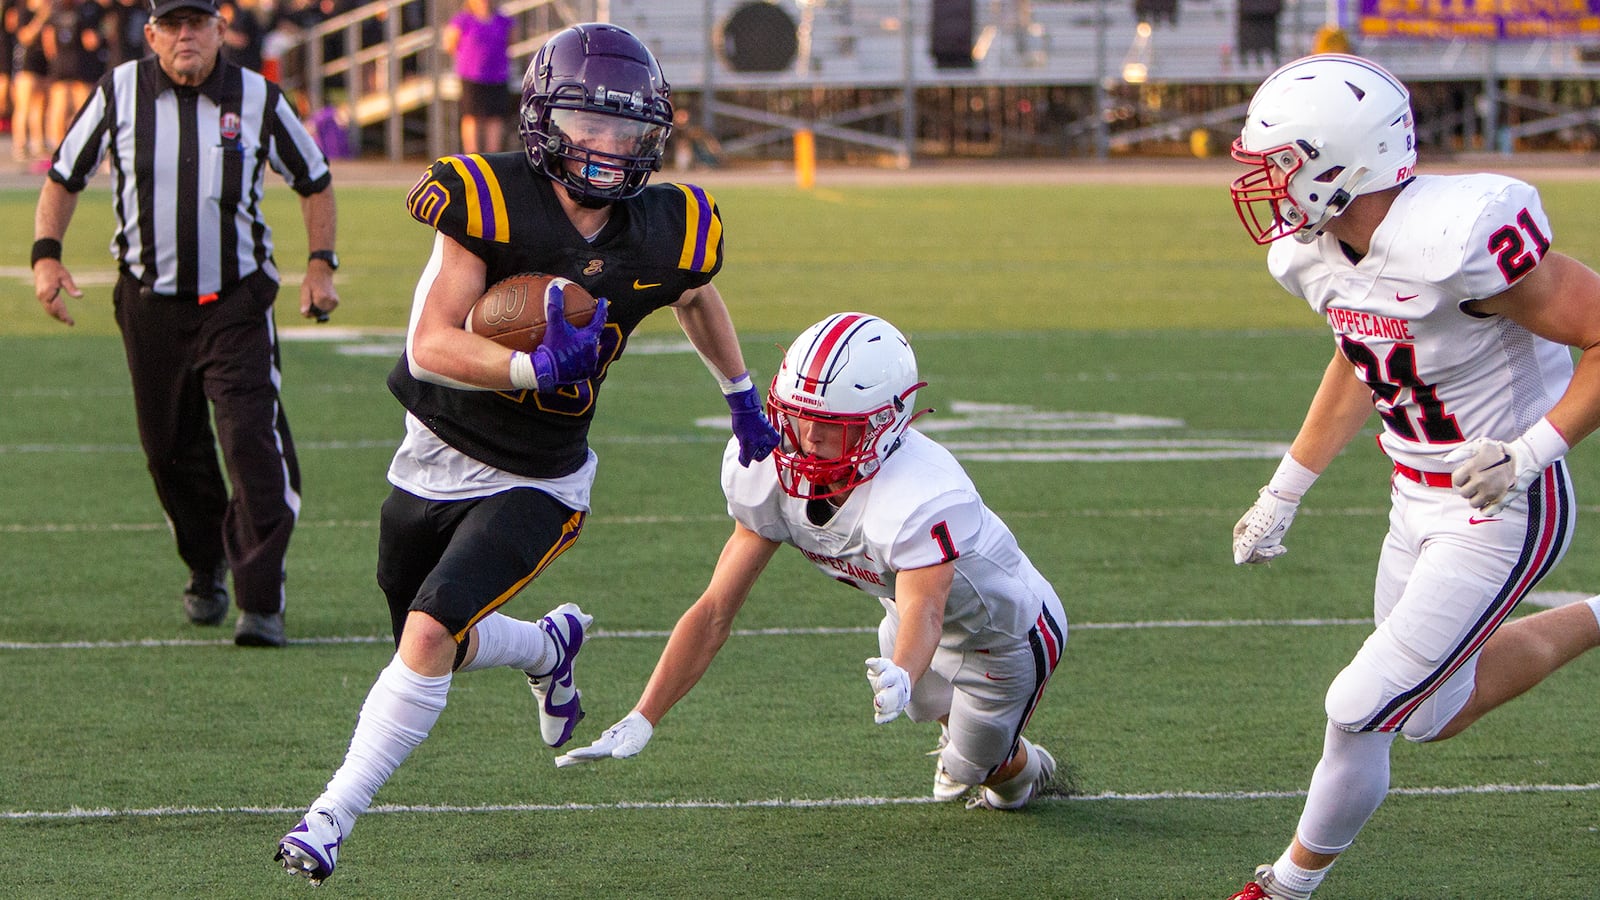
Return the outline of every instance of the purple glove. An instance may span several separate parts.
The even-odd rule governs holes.
[[[557,282],[548,289],[545,296],[546,329],[540,345],[532,351],[532,366],[541,392],[584,381],[596,375],[599,363],[599,337],[607,321],[608,300],[600,298],[589,323],[581,328],[575,328],[565,319],[563,285]]]
[[[729,394],[725,398],[732,413],[732,430],[740,444],[739,461],[742,467],[748,467],[752,461],[764,460],[778,445],[780,438],[766,416],[758,390],[753,386],[744,390]]]

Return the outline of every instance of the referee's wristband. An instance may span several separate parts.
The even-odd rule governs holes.
[[[31,253],[30,268],[43,259],[61,260],[62,244],[60,240],[52,238],[39,238],[34,241]]]

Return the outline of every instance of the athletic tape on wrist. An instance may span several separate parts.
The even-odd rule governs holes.
[[[1319,475],[1296,461],[1291,454],[1286,453],[1266,487],[1281,499],[1297,501],[1308,491]]]
[[[531,354],[518,351],[513,353],[509,365],[509,378],[513,386],[520,389],[533,390],[537,391],[539,387],[537,375],[534,368]]]
[[[718,373],[713,368],[713,373],[716,374],[724,396],[729,396],[747,391],[753,387],[753,383],[747,371],[730,380]]]
[[[1570,447],[1562,435],[1546,418],[1542,418],[1526,431],[1519,440],[1532,452],[1533,460],[1541,470],[1566,454]]]

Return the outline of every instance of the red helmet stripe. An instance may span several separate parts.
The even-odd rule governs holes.
[[[819,335],[817,349],[810,355],[810,363],[805,371],[800,373],[802,381],[800,386],[801,390],[814,391],[819,383],[823,382],[826,371],[831,368],[830,359],[839,347],[844,344],[849,334],[857,324],[870,318],[861,314],[851,313],[840,316]]]

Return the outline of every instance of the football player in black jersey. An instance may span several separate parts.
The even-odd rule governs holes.
[[[277,856],[288,870],[319,882],[333,872],[339,846],[380,786],[429,732],[445,704],[453,672],[504,666],[526,671],[538,703],[542,738],[553,747],[566,743],[582,713],[571,667],[592,618],[567,602],[535,622],[513,619],[498,610],[575,541],[584,524],[597,459],[585,440],[600,386],[641,319],[668,306],[723,388],[743,464],[767,458],[778,441],[748,374],[727,308],[712,281],[722,264],[722,223],[714,199],[694,185],[646,183],[659,168],[673,113],[667,84],[652,53],[630,32],[608,24],[584,24],[559,32],[536,54],[524,76],[520,131],[526,151],[438,159],[407,196],[411,215],[436,230],[433,251],[416,290],[405,352],[389,378],[389,387],[406,409],[406,434],[388,470],[393,491],[382,507],[378,577],[389,603],[398,651],[366,697],[346,758],[299,824],[280,840]],[[547,293],[547,333],[533,353],[515,352],[465,329],[468,313],[490,284],[526,271],[564,276],[602,300],[586,327],[567,324],[560,289]]]

